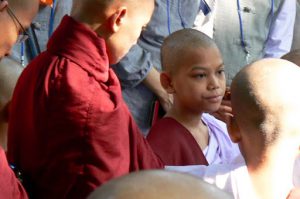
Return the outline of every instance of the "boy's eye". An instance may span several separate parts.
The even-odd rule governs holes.
[[[206,74],[205,73],[201,73],[199,74],[195,74],[194,77],[200,79],[207,77],[206,76]]]
[[[221,69],[216,72],[219,74],[223,74],[225,72],[224,69]]]

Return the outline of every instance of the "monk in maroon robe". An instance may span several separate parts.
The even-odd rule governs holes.
[[[136,41],[143,26],[147,24],[150,19],[154,5],[153,0],[119,1],[112,1],[104,5],[102,1],[74,1],[74,6],[71,17],[65,16],[48,43],[47,50],[30,63],[23,72],[16,86],[11,104],[8,141],[8,158],[23,171],[25,183],[32,198],[49,198],[53,199],[68,198],[84,198],[97,187],[109,180],[135,170],[158,168],[162,169],[163,165],[142,136],[123,101],[119,81],[109,65],[118,61]]]

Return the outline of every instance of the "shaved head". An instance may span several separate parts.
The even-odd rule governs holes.
[[[139,8],[136,10],[142,10],[140,5],[150,2],[151,3],[155,2],[152,0],[73,0],[73,5],[72,7],[71,16],[78,15],[85,15],[86,19],[87,19],[88,23],[95,23],[99,22],[99,19],[105,19],[106,17],[105,13],[103,12],[109,12],[108,8],[111,6],[113,8],[124,5],[130,5],[130,7],[134,9]]]
[[[300,68],[296,65],[288,61],[280,59],[264,59],[248,65],[240,71],[233,80],[231,87],[231,93],[232,107],[235,118],[242,132],[246,132],[248,138],[252,137],[253,139],[247,139],[253,141],[255,135],[263,139],[255,139],[255,143],[257,147],[252,146],[252,147],[264,152],[266,147],[278,143],[279,138],[295,136],[299,136],[300,125],[299,125],[300,103],[300,94],[299,90],[300,80]],[[260,132],[259,136],[252,132]]]
[[[203,33],[197,30],[191,29],[184,29],[177,31],[168,36],[164,41],[161,48],[161,54],[162,66],[163,70],[168,72],[176,71],[177,67],[178,60],[180,59],[182,54],[188,49],[196,49],[201,48],[205,49],[210,48],[217,48],[217,47],[214,41],[209,37]]]
[[[281,58],[287,60],[291,62],[292,62],[297,65],[300,66],[300,49],[296,49],[298,50],[294,50],[288,53]]]
[[[214,186],[206,183],[195,177],[186,174],[178,173],[173,172],[164,170],[149,170],[147,171],[143,171],[132,173],[123,177],[113,180],[104,185],[92,193],[88,199],[131,199],[135,198],[152,199],[180,199],[184,198],[193,199],[227,199],[232,198],[226,193],[220,190]]]

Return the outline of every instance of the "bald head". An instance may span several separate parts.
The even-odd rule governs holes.
[[[84,18],[86,23],[91,24],[98,23],[102,23],[104,19],[106,19],[110,14],[110,9],[111,11],[121,6],[126,6],[127,8],[131,8],[134,10],[144,10],[142,9],[146,7],[141,7],[141,5],[147,5],[147,3],[154,3],[154,0],[73,0],[73,5],[72,7],[71,16],[80,16]]]
[[[232,96],[231,96],[233,112],[240,128],[250,136],[255,136],[253,132],[260,132],[263,139],[255,140],[255,142],[262,146],[267,146],[278,142],[279,138],[295,136],[299,138],[299,134],[300,94],[299,90],[300,80],[300,68],[294,64],[288,61],[280,59],[264,59],[248,65],[240,71],[233,80],[231,87]]]
[[[291,62],[292,62],[297,65],[300,66],[300,49],[296,49],[298,50],[294,50],[286,54],[281,58],[287,60]]]
[[[202,48],[204,49],[211,48],[217,48],[215,42],[209,37],[203,33],[197,30],[191,29],[183,29],[178,31],[177,31],[168,36],[164,41],[161,48],[161,57],[163,70],[171,72],[176,70],[177,65],[178,61],[182,58],[182,54],[186,52],[184,51]]]
[[[130,199],[134,198],[153,199],[180,199],[184,198],[193,199],[227,199],[231,198],[228,194],[220,190],[214,186],[206,183],[194,177],[189,175],[162,170],[148,170],[129,174],[125,176],[111,181],[101,187],[91,194],[91,196],[87,199]]]

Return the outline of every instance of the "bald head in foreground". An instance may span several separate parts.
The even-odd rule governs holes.
[[[88,199],[134,199],[181,199],[185,198],[190,199],[228,199],[232,198],[231,196],[215,187],[215,186],[207,183],[190,175],[174,172],[163,170],[150,170],[146,171],[136,172],[130,174],[111,181],[99,188],[90,195]]]
[[[300,111],[300,92],[298,92],[300,83],[300,68],[296,65],[288,61],[280,59],[265,59],[253,63],[241,70],[234,79],[231,86],[232,94],[231,98],[234,117],[230,126],[230,132],[232,140],[238,143],[245,160],[254,189],[259,198],[268,199],[286,198],[293,186],[293,171],[295,158],[299,153],[300,127],[299,117]]]

